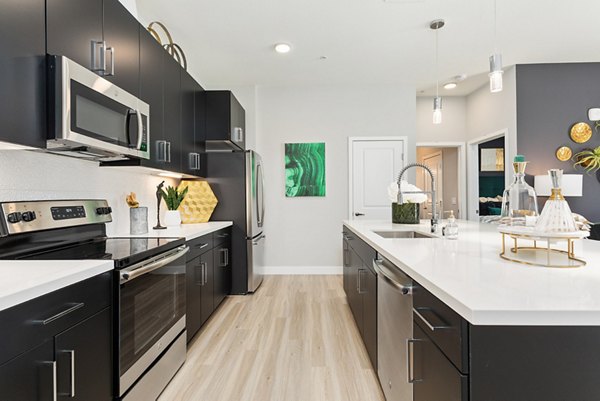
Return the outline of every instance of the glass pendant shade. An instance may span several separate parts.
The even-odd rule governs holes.
[[[545,204],[542,212],[536,224],[536,231],[550,233],[573,232],[577,231],[577,227],[573,217],[569,206],[562,193],[561,184],[563,171],[558,169],[552,169],[548,171],[552,184],[551,195]]]
[[[441,124],[442,122],[442,98],[440,97],[435,97],[434,99],[433,112],[433,124]]]
[[[514,226],[526,226],[526,217],[533,217],[538,215],[537,197],[535,191],[525,180],[525,171],[527,164],[523,155],[517,155],[514,160],[513,164],[514,174],[514,178],[512,183],[503,193],[503,199],[501,213],[501,217],[505,219],[506,224]]]
[[[490,90],[493,94],[499,92],[503,90],[503,77],[502,62],[502,58],[501,54],[494,54],[489,58],[490,64],[490,71],[489,75],[490,83]]]

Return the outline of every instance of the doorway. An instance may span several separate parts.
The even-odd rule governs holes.
[[[407,137],[349,137],[349,202],[348,219],[383,219],[387,220],[391,219],[391,202],[388,195],[388,186],[396,180],[398,174],[405,165],[405,156],[407,152]]]
[[[468,143],[468,219],[474,221],[493,221],[499,216],[502,202],[502,194],[504,189],[509,183],[510,178],[506,171],[506,166],[510,166],[510,153],[508,131],[506,129],[475,139]]]
[[[436,205],[442,219],[442,212],[446,212],[445,218],[452,209],[456,218],[464,218],[464,211],[466,203],[466,165],[465,142],[427,143],[417,143],[417,162],[427,165],[433,172],[436,183]],[[422,169],[417,169],[417,187],[426,191],[430,191],[431,183],[429,174]],[[428,195],[428,201],[421,209],[421,219],[431,219],[431,195]]]

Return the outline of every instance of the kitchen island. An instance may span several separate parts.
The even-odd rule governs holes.
[[[560,269],[531,266],[504,261],[500,257],[501,237],[496,226],[463,221],[459,221],[458,241],[444,238],[384,238],[375,232],[406,231],[429,233],[429,221],[419,225],[399,225],[381,221],[344,221],[345,252],[347,242],[351,242],[349,249],[368,247],[414,281],[412,316],[406,324],[414,325],[411,339],[399,340],[398,347],[408,348],[408,378],[414,391],[414,400],[527,401],[577,401],[600,400],[600,300],[600,242],[585,240],[576,242],[575,252],[588,263],[585,267]],[[362,271],[368,271],[370,261],[362,257]],[[364,273],[359,280],[358,293],[365,293],[361,283],[366,281]],[[363,301],[362,319],[366,323],[367,303]],[[345,254],[344,272],[351,269]],[[379,335],[383,326],[378,320]],[[350,304],[354,295],[348,295]],[[376,289],[381,291],[380,280]]]

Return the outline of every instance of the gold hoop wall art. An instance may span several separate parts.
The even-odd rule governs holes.
[[[165,49],[172,56],[173,56],[178,63],[183,66],[184,69],[187,70],[187,60],[183,51],[179,45],[173,42],[172,36],[168,30],[165,25],[157,21],[153,21],[148,25],[147,29],[151,34]],[[160,27],[160,28],[167,37],[168,43],[163,43],[161,36],[157,31],[154,26]]]
[[[573,141],[577,143],[584,143],[588,141],[592,137],[593,131],[589,124],[584,122],[580,122],[573,125],[570,131],[570,136]]]
[[[566,162],[564,161],[569,161],[573,155],[572,149],[570,147],[566,146],[561,146],[563,147],[558,148],[556,152],[556,157],[559,161]]]

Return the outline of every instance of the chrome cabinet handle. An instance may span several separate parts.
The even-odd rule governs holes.
[[[408,383],[414,383],[424,381],[421,379],[414,379],[414,348],[413,344],[418,342],[422,342],[424,340],[416,339],[408,339],[406,345],[407,343],[407,379]]]
[[[200,249],[202,249],[208,246],[208,243],[199,243],[201,244],[197,244],[196,243],[195,248]]]
[[[73,312],[85,306],[85,304],[83,303],[77,303],[75,304],[70,304],[70,306],[66,309],[50,317],[43,320],[39,321],[42,325],[47,325]]]
[[[110,52],[111,58],[111,68],[110,72],[107,72],[103,75],[108,76],[114,76],[115,74],[115,51],[113,47],[107,47],[105,51],[108,52]]]
[[[105,55],[106,49],[106,41],[95,41],[91,40],[91,66],[93,71],[102,75],[106,72],[106,59]]]
[[[75,398],[75,350],[66,350],[65,353],[69,354],[70,362],[70,392],[68,396],[71,398]]]
[[[51,370],[52,379],[51,390],[51,400],[53,401],[57,401],[58,395],[57,374],[57,362],[55,361],[49,361],[47,362],[41,362],[42,367],[43,366],[49,366]]]
[[[219,250],[222,256],[222,261],[220,261],[220,267],[226,267],[227,265],[227,257],[226,252],[227,254],[227,248],[223,248]]]
[[[240,127],[234,127],[233,132],[233,138],[234,142],[239,142],[243,141],[243,129]]]
[[[190,170],[199,170],[199,154],[197,153],[189,153],[189,162]]]
[[[202,262],[202,268],[203,276],[202,280],[203,284],[202,284],[203,286],[207,284],[207,264],[206,262]]]
[[[161,257],[149,263],[145,264],[141,264],[135,265],[130,268],[126,270],[122,271],[120,275],[121,281],[129,281],[137,278],[160,268],[178,259],[187,253],[191,249],[187,246],[181,246],[176,249],[176,251],[169,254],[163,257]]]
[[[166,162],[170,163],[171,161],[171,143],[168,141],[166,141]]]
[[[156,141],[157,151],[157,161],[162,162],[167,162],[167,141],[163,140],[158,140]]]
[[[225,248],[226,264],[227,267],[229,264],[229,248]]]
[[[441,329],[449,329],[453,327],[446,325],[440,325],[436,326],[434,325],[430,322],[421,314],[417,308],[413,308],[413,312],[415,316],[416,316],[432,331],[438,330]],[[432,313],[434,313],[432,309]]]

